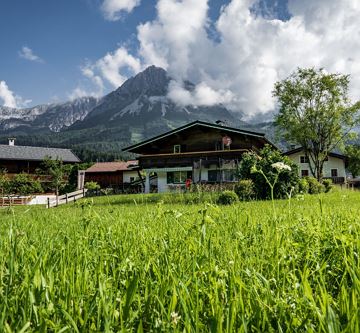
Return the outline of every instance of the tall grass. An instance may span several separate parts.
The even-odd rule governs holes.
[[[211,203],[187,204],[170,196],[125,196],[103,197],[53,209],[27,208],[0,211],[0,331],[9,332],[118,332],[185,332],[360,332],[360,271],[359,267],[360,227],[360,194],[346,191],[320,196],[305,196],[304,200],[293,200],[290,211],[288,201],[276,201],[277,219],[273,216],[271,202],[240,203],[230,207],[219,207]]]

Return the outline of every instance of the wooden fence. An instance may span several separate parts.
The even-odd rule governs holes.
[[[8,197],[0,197],[0,206],[12,206],[23,205],[27,205],[32,199],[32,197],[31,196],[23,197],[14,196],[10,196]]]
[[[82,198],[86,196],[87,189],[83,189],[74,192],[68,193],[65,194],[52,199],[48,198],[47,207],[48,208],[56,207],[56,206],[64,204],[67,204],[71,202],[77,202],[75,201]]]

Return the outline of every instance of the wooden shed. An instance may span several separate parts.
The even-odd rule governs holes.
[[[130,185],[138,180],[140,176],[138,165],[138,161],[134,160],[125,162],[124,161],[118,162],[100,162],[96,163],[85,171],[85,182],[89,182],[92,181],[96,182],[103,188],[126,189],[130,187]]]

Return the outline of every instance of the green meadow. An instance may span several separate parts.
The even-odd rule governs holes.
[[[360,192],[337,191],[333,193],[300,197],[296,199],[276,201],[274,213],[271,201],[240,203],[229,206],[214,205],[215,194],[110,196],[81,200],[76,203],[51,209],[36,207],[0,208],[0,332],[352,332],[360,332]]]

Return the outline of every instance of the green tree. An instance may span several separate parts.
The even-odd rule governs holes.
[[[55,191],[56,196],[58,196],[61,189],[66,186],[68,181],[68,177],[71,167],[72,166],[64,164],[62,160],[57,159],[45,158],[41,164],[40,173],[46,175],[50,177],[50,183],[51,188]]]
[[[360,145],[347,145],[345,149],[345,153],[348,159],[348,169],[351,173],[353,177],[359,176],[360,174]]]
[[[351,135],[351,131],[360,121],[359,115],[360,105],[360,101],[352,105],[348,97],[349,75],[333,74],[328,74],[322,69],[317,70],[313,68],[307,69],[298,68],[297,71],[282,81],[276,83],[273,94],[278,99],[280,110],[274,121],[278,128],[289,142],[297,144],[302,146],[305,154],[309,159],[309,165],[312,175],[322,182],[324,162],[329,153],[335,148],[340,146]]]

